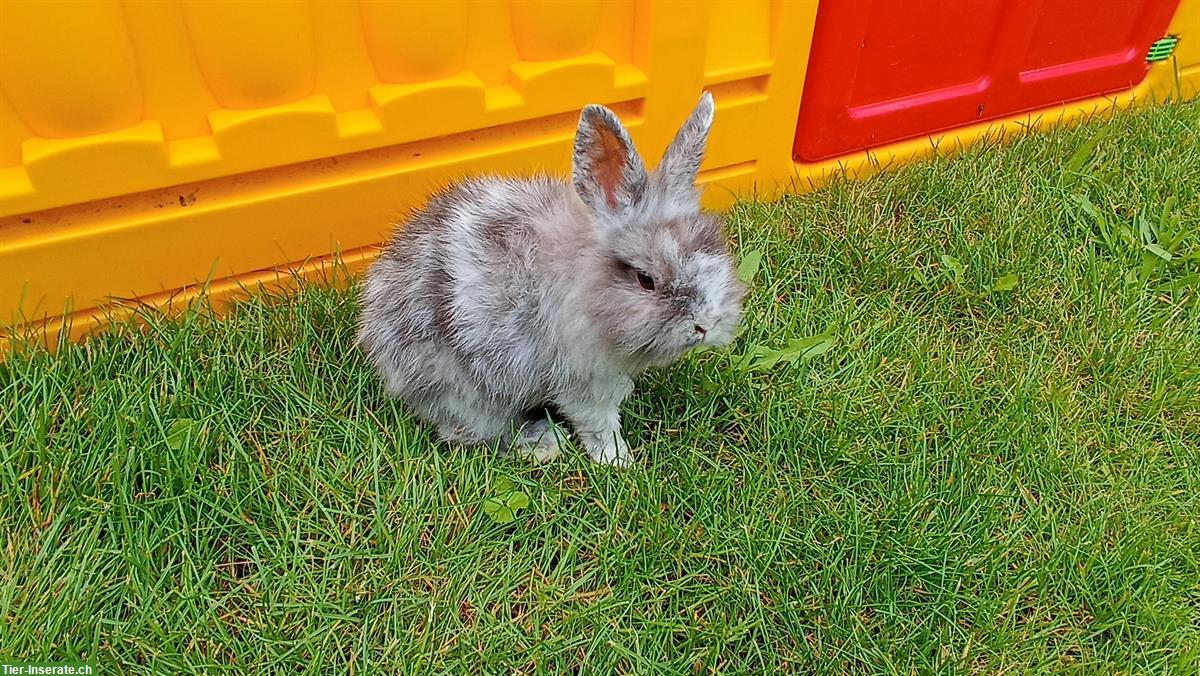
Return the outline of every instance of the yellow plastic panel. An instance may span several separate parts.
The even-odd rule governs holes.
[[[837,172],[859,177],[933,152],[929,139],[917,139],[818,164],[796,164],[790,155],[816,14],[817,0],[287,0],[0,0],[0,324],[41,326],[51,338],[62,329],[77,337],[136,302],[175,310],[205,289],[219,304],[259,285],[280,286],[299,276],[326,280],[335,257],[357,270],[371,260],[395,219],[447,183],[479,172],[567,174],[578,109],[586,103],[603,103],[617,110],[652,167],[704,88],[715,94],[715,123],[701,177],[708,206],[722,207],[741,193],[763,197],[816,187]],[[1072,121],[1090,113],[1175,95],[1194,96],[1200,83],[1200,0],[1182,0],[1170,30],[1181,38],[1174,62],[1157,63],[1143,83],[1131,91],[940,134],[941,149],[963,147],[984,135]]]
[[[449,77],[463,71],[466,55],[468,16],[465,0],[412,0],[402,3],[373,0],[363,0],[361,7],[364,33],[376,71],[384,83],[417,83]]]
[[[325,0],[311,3],[313,24],[320,28],[314,31],[314,45],[317,67],[315,91],[327,96],[337,111],[360,111],[369,106],[368,89],[380,80],[369,54],[364,31],[365,25],[358,3],[347,0]]]
[[[98,0],[73,23],[55,22],[51,8],[59,3],[2,4],[4,34],[19,37],[0,43],[0,92],[0,120],[12,120],[0,133],[0,217],[243,173],[576,110],[585,103],[635,100],[645,95],[646,71],[632,61],[635,7],[631,0],[585,2],[571,6],[586,20],[564,19],[561,35],[549,31],[562,9],[555,2],[514,5],[504,1],[340,0],[129,0],[119,4]],[[110,98],[89,103],[75,80],[96,81],[92,65],[140,77],[139,90],[126,96],[118,86],[98,90]],[[80,70],[57,79],[38,78],[21,49]],[[88,179],[96,165],[74,161],[78,153],[97,157],[108,145],[112,150],[103,181]],[[25,113],[13,100],[39,88],[47,91]],[[123,45],[128,58],[100,58],[97,46]],[[142,121],[156,123],[163,147],[151,148]],[[85,34],[78,39],[61,37],[68,26]],[[48,138],[64,141],[46,148]]]
[[[5,96],[0,91],[0,167],[13,167],[21,163],[21,145],[23,141],[31,136],[31,132],[23,122]]]
[[[520,58],[531,61],[548,61],[580,56],[589,52],[594,46],[600,24],[601,12],[601,0],[511,0],[511,15],[513,34]]]
[[[144,118],[161,123],[165,140],[173,140],[211,134],[206,115],[219,106],[207,84],[192,47],[191,38],[182,6],[178,3],[149,0],[125,2],[122,7],[130,39],[140,53],[154,56],[139,59],[137,64],[144,91]]]
[[[193,46],[206,82],[221,105],[230,108],[253,108],[290,103],[313,93],[316,66],[311,11],[308,3],[286,0],[183,0],[183,7]]]
[[[1200,24],[1200,0],[1182,0],[1168,32],[1182,38],[1174,50],[1173,58],[1180,67],[1194,78],[1196,69],[1200,67]]]
[[[49,3],[32,0],[3,0],[0,41],[5,46],[0,62],[0,81],[9,100],[25,123],[40,137],[61,138],[106,132],[134,124],[142,119],[142,95],[134,55],[120,7],[113,0],[71,0]]]
[[[716,0],[712,6],[712,12],[709,24],[706,54],[706,74],[711,78],[721,78],[723,73],[737,72],[770,64],[771,0]]]
[[[91,188],[106,192],[118,192],[132,180],[153,181],[167,169],[167,160],[161,127],[157,122],[147,121],[118,131],[69,140],[59,139],[31,138],[24,143],[24,163],[32,185],[39,190],[86,180]]]

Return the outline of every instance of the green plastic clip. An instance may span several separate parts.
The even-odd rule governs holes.
[[[1146,61],[1151,63],[1165,60],[1169,58],[1178,42],[1178,38],[1174,36],[1166,36],[1155,41],[1150,47],[1146,57]]]

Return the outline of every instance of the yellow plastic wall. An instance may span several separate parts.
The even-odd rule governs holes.
[[[704,88],[713,91],[717,112],[702,179],[709,206],[721,207],[739,195],[767,196],[814,187],[837,169],[859,176],[893,160],[906,161],[932,152],[928,138],[902,142],[847,159],[810,165],[793,163],[791,149],[817,5],[815,0],[403,0],[0,0],[0,326],[43,325],[52,338],[68,319],[73,337],[138,303],[174,307],[205,289],[218,303],[260,284],[286,283],[291,273],[321,275],[336,254],[353,270],[368,262],[394,222],[441,184],[476,172],[567,174],[577,110],[588,102],[605,103],[618,112],[652,164]],[[1178,90],[1192,96],[1200,86],[1200,0],[1182,0],[1171,31],[1182,38],[1174,61],[1156,65],[1145,82],[1126,94],[1078,103],[1009,121],[1046,126]],[[960,147],[1005,124],[989,123],[944,134],[940,149]]]

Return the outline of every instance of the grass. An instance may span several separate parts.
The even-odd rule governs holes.
[[[1200,103],[1138,111],[1046,136],[1032,136],[770,204],[742,203],[729,216],[744,257],[762,256],[742,335],[730,351],[701,354],[643,379],[626,409],[627,431],[640,450],[640,465],[623,473],[588,463],[579,452],[547,468],[439,447],[386,398],[352,343],[354,295],[317,287],[247,301],[221,322],[198,312],[173,322],[150,316],[52,356],[25,349],[0,366],[0,617],[0,653],[25,659],[83,659],[127,672],[313,667],[317,671],[656,671],[1015,672],[1064,670],[1195,673],[1200,663],[1200,122]],[[508,480],[530,499],[509,524],[495,523],[481,507]]]

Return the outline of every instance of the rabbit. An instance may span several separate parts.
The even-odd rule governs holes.
[[[365,277],[357,341],[381,376],[386,392],[407,404],[418,418],[435,425],[441,440],[456,445],[511,444],[519,453],[544,463],[559,455],[562,431],[538,412],[551,408],[569,423],[586,453],[597,462],[625,467],[634,459],[622,434],[619,406],[633,390],[633,378],[647,368],[667,365],[694,348],[726,346],[735,336],[746,288],[738,277],[719,216],[701,210],[695,182],[715,110],[711,94],[705,92],[651,175],[614,112],[597,104],[582,109],[574,142],[571,183],[547,177],[523,179],[490,177],[470,179],[441,191],[399,227]]]

